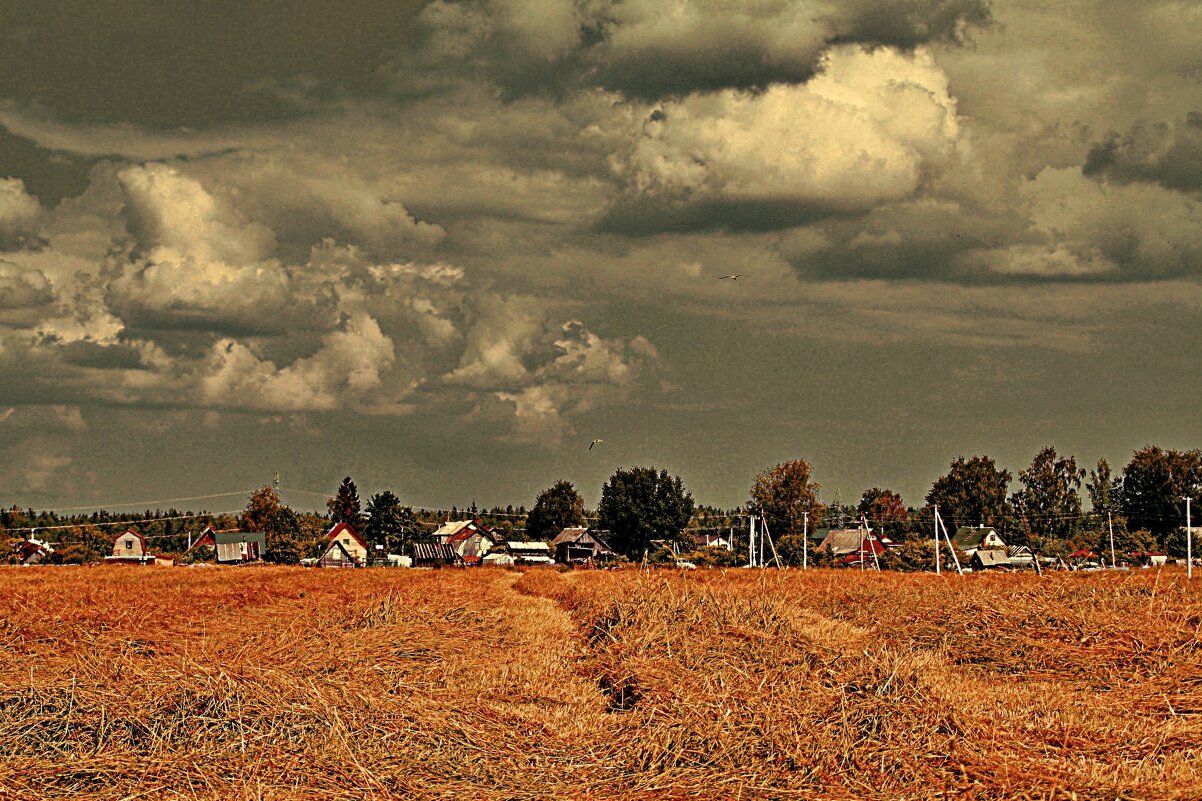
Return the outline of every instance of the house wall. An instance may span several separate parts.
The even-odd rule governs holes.
[[[124,534],[115,541],[112,555],[118,557],[141,557],[145,555],[140,539],[131,534]]]

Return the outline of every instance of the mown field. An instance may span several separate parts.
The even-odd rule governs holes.
[[[942,576],[825,571],[676,573],[513,571],[319,571],[279,568],[94,568],[0,569],[0,798],[467,798],[471,799],[896,798],[1202,798],[1202,590],[1176,569],[1115,574]]]

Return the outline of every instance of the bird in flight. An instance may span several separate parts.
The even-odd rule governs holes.
[[[729,279],[733,281],[737,281],[740,278],[749,276],[748,274],[742,273],[735,273],[721,276],[717,279],[720,280]]]
[[[595,439],[591,441],[588,450],[592,450],[594,446],[605,443],[603,439]]]

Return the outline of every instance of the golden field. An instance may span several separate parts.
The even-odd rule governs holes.
[[[531,572],[99,567],[0,569],[0,798],[372,798],[563,799],[730,798],[1202,798],[1202,591],[1177,569],[1101,574],[936,576],[845,571]]]

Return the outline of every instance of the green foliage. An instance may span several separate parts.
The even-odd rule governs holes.
[[[1112,517],[1120,514],[1120,503],[1122,495],[1122,480],[1112,476],[1112,471],[1106,459],[1102,458],[1097,463],[1095,469],[1090,471],[1086,487],[1089,495],[1092,511],[1098,516],[1104,519],[1108,512]]]
[[[362,512],[356,486],[349,476],[343,479],[334,497],[327,500],[330,520],[335,524],[344,523],[351,526],[357,531],[363,531],[364,525],[364,516]]]
[[[278,564],[297,564],[305,554],[306,544],[299,519],[294,511],[287,507],[283,507],[274,514],[268,525],[265,560]]]
[[[811,467],[803,458],[780,463],[757,474],[749,494],[748,509],[752,513],[762,511],[767,520],[771,532],[776,536],[801,533],[805,526],[805,514],[809,515],[808,525],[811,531],[819,526],[823,517],[823,508],[818,500],[819,485],[813,481]]]
[[[526,535],[531,540],[548,540],[554,538],[563,528],[585,526],[584,503],[582,498],[571,483],[565,480],[559,480],[539,494],[526,520]]]
[[[1183,451],[1165,450],[1157,446],[1150,446],[1135,452],[1132,459],[1124,469],[1121,507],[1131,526],[1148,529],[1163,541],[1164,537],[1185,522],[1184,496],[1189,492],[1195,510],[1202,495],[1202,452],[1197,450]]]
[[[684,489],[681,478],[670,476],[666,470],[658,471],[652,467],[634,467],[629,469],[618,469],[603,487],[599,511],[601,527],[610,532],[608,544],[617,552],[639,561],[645,551],[651,548],[654,540],[682,541],[682,531],[689,523],[694,507],[693,497]]]
[[[784,566],[798,567],[813,560],[806,558],[806,537],[800,534],[787,534],[776,541],[777,552]],[[812,542],[808,549],[810,558],[813,554]]]
[[[1086,470],[1078,469],[1074,457],[1059,457],[1054,447],[1046,446],[1037,453],[1028,469],[1020,472],[1019,478],[1024,488],[1014,495],[1015,505],[1026,515],[1030,525],[1047,536],[1061,538],[1070,538],[1077,530],[1081,513],[1080,486]]]
[[[1002,526],[1011,514],[1008,498],[1008,486],[1012,477],[1009,471],[997,468],[993,459],[986,456],[975,456],[967,461],[962,455],[951,462],[949,472],[936,480],[925,498],[930,506],[938,505],[943,519],[952,532],[957,526],[983,524],[989,526]]]
[[[216,554],[213,548],[207,545],[204,545],[195,547],[189,551],[177,557],[174,561],[178,564],[189,564],[215,562]]]
[[[700,567],[736,567],[743,564],[743,560],[738,552],[728,550],[724,548],[713,546],[698,548],[688,553],[683,556]]]
[[[909,516],[907,508],[901,496],[892,490],[874,487],[864,491],[856,510],[866,517],[871,524],[883,524],[907,521]]]
[[[239,521],[239,528],[250,531],[265,532],[269,531],[275,517],[283,507],[278,494],[271,484],[267,484],[251,495]]]
[[[400,553],[404,546],[418,534],[417,519],[411,507],[402,506],[398,497],[390,491],[384,491],[373,496],[368,501],[366,522],[363,530],[365,538],[369,544],[369,550],[374,553],[376,544],[382,544],[386,553]]]
[[[881,558],[881,568],[906,572],[935,572],[935,547],[933,539],[906,542],[896,548],[889,549]],[[940,557],[943,570],[955,571],[955,562],[951,548],[944,542],[940,543]],[[967,558],[963,553],[958,553],[961,564],[966,564]]]

